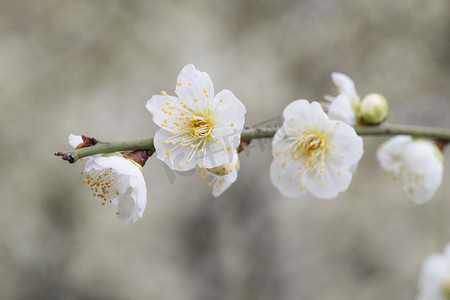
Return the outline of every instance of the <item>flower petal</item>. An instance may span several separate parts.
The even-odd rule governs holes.
[[[411,136],[401,135],[393,137],[388,140],[381,145],[379,147],[377,151],[377,158],[382,169],[388,172],[393,172],[398,173],[402,163],[401,161],[404,150],[411,141],[412,140]]]
[[[198,152],[196,156],[196,163],[200,166],[206,166],[206,168],[213,168],[232,161],[234,156],[234,149],[220,141],[221,142],[215,143],[211,143],[207,144],[203,152]]]
[[[286,156],[281,156],[274,159],[271,164],[270,171],[270,175],[272,183],[279,191],[283,196],[288,197],[297,197],[306,194],[306,190],[304,187],[304,178],[297,175],[298,169],[301,165],[300,163],[295,163],[291,161],[288,162]]]
[[[351,182],[352,176],[352,172],[346,168],[339,169],[331,165],[330,164],[318,178],[310,173],[307,174],[306,187],[311,194],[318,198],[327,199],[336,198],[339,193],[346,190]]]
[[[356,116],[351,104],[351,103],[345,94],[341,94],[334,98],[328,107],[328,115],[331,120],[339,120],[351,125],[354,125],[356,121]]]
[[[353,127],[347,124],[336,121],[332,121],[333,127],[333,135],[331,139],[331,144],[335,150],[330,154],[334,162],[341,161],[349,166],[356,164],[361,158],[363,154],[363,141],[361,137],[357,135]]]
[[[341,73],[333,72],[331,76],[334,83],[340,90],[341,93],[346,95],[351,101],[348,102],[352,103],[353,99],[358,98],[359,100],[359,96],[357,94],[354,83],[352,79],[346,75]]]
[[[448,255],[449,243],[445,249],[443,254],[438,253],[430,255],[423,263],[421,272],[419,278],[419,292],[415,300],[444,300],[443,294],[443,290],[444,286],[448,285],[448,281],[450,277],[450,259]]]
[[[193,149],[187,145],[183,146],[179,143],[174,144],[168,141],[174,135],[169,132],[163,129],[159,129],[155,134],[154,139],[154,144],[157,154],[157,158],[161,160],[167,164],[171,169],[181,171],[186,171],[194,168],[196,164],[196,160],[189,157],[195,154],[195,149]]]
[[[224,176],[215,176],[216,178],[215,182],[213,184],[212,188],[212,192],[214,197],[218,197],[234,183],[237,179],[238,174],[236,170],[233,170],[232,172]]]
[[[442,183],[443,171],[443,164],[435,154],[433,145],[429,142],[421,141],[413,141],[409,144],[408,148],[403,157],[403,161],[406,168],[402,175],[403,189],[406,195],[416,204],[422,204],[428,202],[434,195]]]
[[[216,140],[220,141],[225,145],[225,149],[228,149],[228,147],[233,150],[237,148],[239,146],[240,142],[240,137],[242,130],[243,129],[240,130],[236,128],[230,127],[218,127],[220,128],[215,128],[212,132],[212,134]]]
[[[74,148],[76,148],[79,144],[83,143],[83,140],[81,136],[75,135],[71,133],[68,138],[69,144]]]
[[[170,131],[173,130],[178,130],[176,125],[172,130],[171,128],[174,124],[179,116],[178,110],[180,106],[178,98],[172,96],[166,95],[155,95],[149,100],[148,100],[145,107],[152,113],[154,123],[161,127],[166,129]],[[169,107],[176,108],[171,110]]]
[[[242,130],[245,121],[245,117],[246,110],[244,105],[237,98],[231,91],[225,89],[219,92],[214,98],[214,104],[211,105],[211,107],[214,111],[214,119],[215,123],[219,126],[230,126],[238,130]]]
[[[198,98],[200,102],[207,101],[211,101],[214,97],[214,88],[211,80],[208,74],[205,72],[198,71],[193,64],[189,64],[184,67],[180,73],[177,80],[177,85],[176,89],[179,99],[186,102],[192,103],[193,100]]]

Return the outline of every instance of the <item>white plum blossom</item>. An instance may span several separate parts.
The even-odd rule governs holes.
[[[91,156],[87,158],[85,168],[82,173],[85,177],[83,183],[89,184],[93,196],[101,200],[101,205],[105,205],[111,203],[119,207],[116,216],[127,224],[132,219],[134,223],[142,216],[146,206],[146,193],[147,195],[146,184],[143,175],[141,166],[132,160],[123,157],[121,153],[109,153],[107,154],[100,154]],[[69,143],[75,148],[83,142],[80,136],[71,134],[69,137]]]
[[[178,77],[175,93],[178,97],[170,96],[163,92],[159,95],[155,95],[147,102],[146,107],[153,115],[153,121],[161,128],[155,133],[154,141],[157,157],[165,162],[170,168],[180,171],[190,170],[197,165],[203,168],[213,168],[233,160],[233,152],[240,143],[240,135],[244,125],[244,117],[246,110],[243,104],[228,90],[223,90],[214,96],[214,88],[208,73],[197,71],[193,64],[184,67]]]
[[[338,89],[339,93],[336,97],[326,96],[326,99],[331,102],[328,107],[328,114],[330,119],[342,121],[350,125],[354,125],[356,123],[361,101],[356,91],[355,86],[353,80],[346,75],[345,74],[333,72],[331,76],[334,83]]]
[[[419,279],[419,292],[415,300],[450,300],[450,243],[444,248],[444,253],[436,253],[431,255],[424,261]]]
[[[296,100],[288,105],[283,111],[284,123],[274,136],[272,143],[272,148],[274,159],[271,165],[270,173],[272,182],[285,197],[294,197],[309,193],[316,197],[329,199],[334,198],[341,192],[347,189],[352,179],[352,173],[363,154],[363,142],[352,127],[345,123],[338,121],[330,120],[323,110],[320,104],[316,102],[310,103],[306,100]]]
[[[232,185],[237,179],[239,169],[240,165],[237,151],[234,151],[233,161],[223,164],[217,167],[209,169],[203,169],[197,166],[197,170],[202,180],[208,178],[208,184],[212,189],[212,193],[214,197],[218,197]]]
[[[401,182],[405,195],[412,201],[417,204],[422,204],[428,202],[434,195],[441,184],[443,175],[443,160],[441,152],[432,142],[421,139],[415,139],[410,136],[401,135],[391,138],[380,146],[377,152],[377,157],[380,164],[381,168],[391,174],[395,179]]]

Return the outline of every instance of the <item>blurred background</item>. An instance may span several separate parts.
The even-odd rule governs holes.
[[[353,1],[236,0],[226,1],[117,1],[0,0],[0,240],[0,299],[413,299],[417,291],[417,279],[423,259],[433,252],[440,252],[450,240],[449,158],[446,152],[443,184],[432,201],[422,206],[413,205],[402,194],[401,187],[379,168],[375,156],[377,146],[387,138],[365,137],[365,154],[350,188],[336,199],[324,200],[308,197],[289,199],[282,197],[269,181],[271,156],[270,141],[256,142],[242,155],[238,181],[219,198],[213,198],[207,185],[194,176],[168,174],[160,161],[152,157],[144,168],[148,191],[148,203],[143,218],[126,226],[115,218],[113,206],[102,207],[81,181],[82,162],[71,165],[54,156],[53,152],[69,150],[67,138],[70,133],[83,134],[110,141],[153,137],[157,129],[144,105],[148,99],[162,90],[173,91],[179,73],[184,65],[192,62],[200,70],[208,72],[217,91],[228,88],[247,106],[246,124],[252,126],[277,120],[288,103],[296,99],[321,100],[323,94],[336,94],[329,74],[335,70],[354,78],[359,95],[381,92],[390,102],[389,122],[450,128],[450,4],[447,0]]]

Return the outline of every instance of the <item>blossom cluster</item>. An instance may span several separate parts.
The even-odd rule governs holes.
[[[332,79],[338,89],[338,96],[325,96],[325,101],[311,102],[304,99],[295,100],[286,106],[283,112],[283,123],[274,136],[272,142],[273,161],[270,166],[270,177],[274,186],[284,197],[298,197],[306,194],[325,199],[335,198],[349,187],[363,153],[363,139],[356,133],[355,126],[370,126],[379,124],[387,118],[387,101],[382,95],[373,93],[368,95],[361,100],[356,91],[354,82],[346,75],[332,72]],[[174,95],[170,95],[164,91],[148,100],[145,106],[151,114],[154,122],[159,128],[153,139],[156,157],[173,170],[183,172],[195,169],[202,180],[206,179],[214,197],[218,197],[237,180],[239,168],[239,152],[245,147],[240,138],[245,122],[246,107],[231,91],[225,89],[216,94],[209,75],[196,69],[194,65],[186,65],[177,78]],[[88,157],[84,172],[84,182],[90,186],[93,196],[100,199],[102,206],[109,202],[118,206],[117,217],[125,222],[141,218],[146,205],[146,186],[142,172],[142,168],[147,158],[137,160],[136,156],[118,152],[100,154]],[[404,192],[413,202],[420,204],[430,200],[441,183],[443,171],[441,151],[431,141],[421,140],[406,136],[396,136],[380,146],[377,155],[382,169],[392,174],[394,178],[402,183]],[[68,141],[75,148],[92,146],[93,142],[71,134]]]

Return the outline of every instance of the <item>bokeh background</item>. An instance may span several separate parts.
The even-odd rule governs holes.
[[[419,207],[407,201],[398,185],[378,167],[375,155],[377,147],[386,137],[365,137],[365,154],[350,188],[332,201],[308,197],[292,199],[283,198],[271,184],[268,173],[271,160],[270,141],[254,143],[241,157],[239,180],[221,197],[214,199],[207,185],[195,176],[173,175],[155,158],[150,159],[144,169],[148,191],[148,204],[142,220],[126,226],[115,218],[113,206],[101,207],[81,180],[82,161],[72,166],[54,156],[53,152],[71,149],[66,140],[69,133],[84,134],[106,140],[122,140],[152,137],[157,129],[144,105],[153,94],[174,89],[179,72],[185,64],[194,63],[198,69],[209,73],[218,91],[227,87],[247,106],[246,122],[249,127],[278,119],[284,107],[294,99],[321,100],[323,94],[335,94],[330,75],[335,70],[353,77],[361,97],[373,91],[381,93],[390,101],[390,122],[450,128],[450,3],[446,0],[271,1],[267,0],[192,1],[44,0],[0,0],[0,283],[0,299],[385,299],[413,299],[417,291],[417,278],[423,259],[431,253],[441,251],[450,238],[449,159],[445,153],[445,173],[442,186],[430,203]]]

